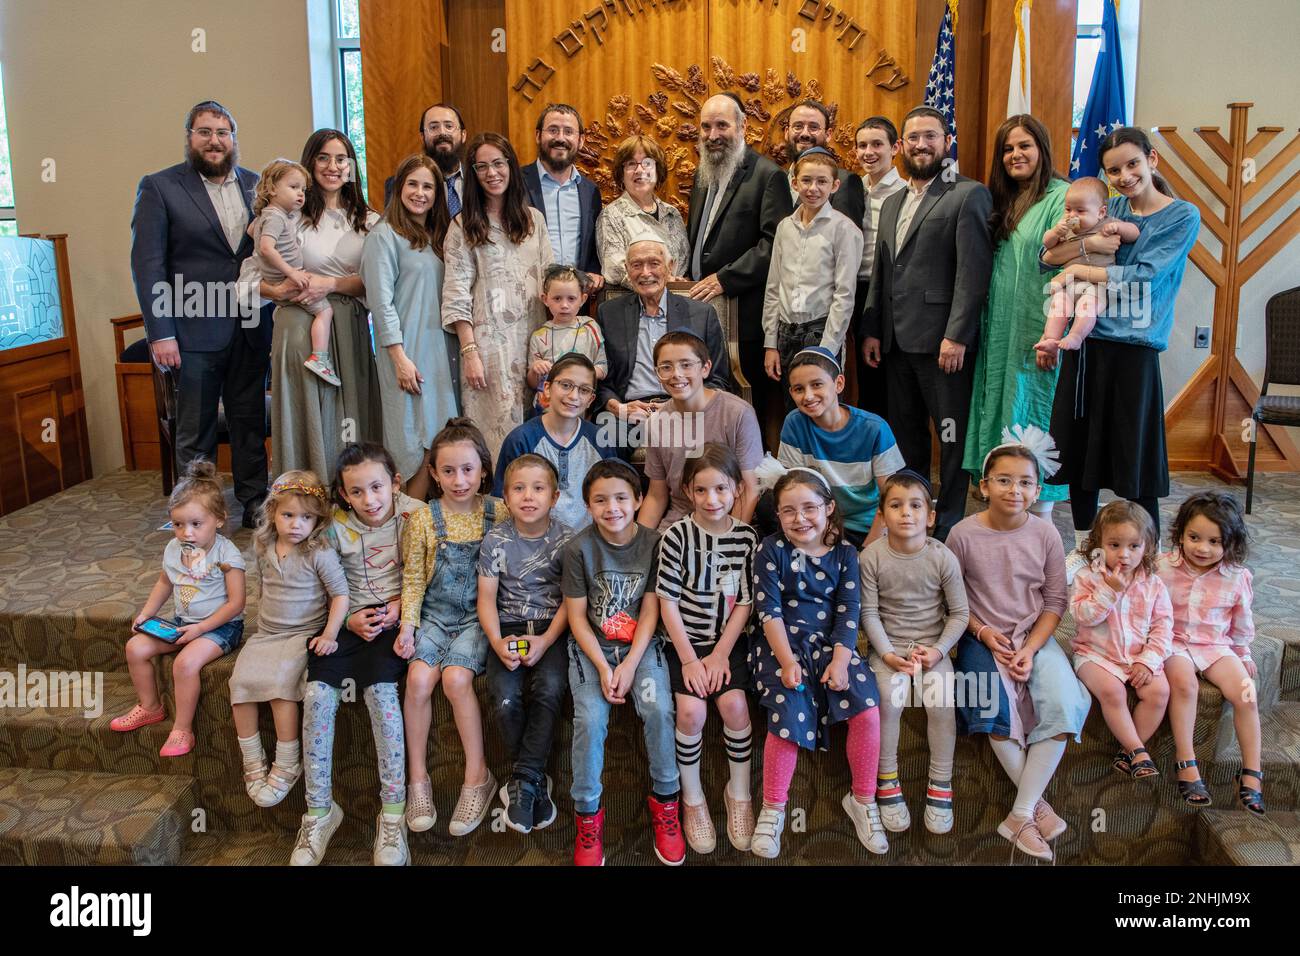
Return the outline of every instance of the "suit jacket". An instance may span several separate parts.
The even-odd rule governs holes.
[[[861,226],[865,217],[866,199],[861,176],[841,167],[837,169],[837,178],[841,185],[832,195],[830,201],[832,208],[842,213],[857,225]],[[797,197],[792,197],[792,202],[797,205],[798,201]],[[787,171],[788,176],[793,176],[792,168]]]
[[[987,296],[992,266],[992,245],[988,223],[992,200],[988,189],[981,183],[958,175],[954,182],[945,182],[941,175],[930,184],[914,215],[900,247],[896,242],[897,223],[908,189],[900,190],[885,200],[879,218],[875,260],[866,305],[859,328],[859,336],[879,338],[884,352],[896,347],[907,352],[937,354],[944,337],[974,349],[978,339],[981,313]]]
[[[596,410],[603,410],[611,397],[625,402],[627,388],[636,364],[640,311],[640,297],[634,293],[606,299],[598,308],[597,321],[604,337],[609,372],[598,385]],[[667,331],[688,330],[704,340],[711,356],[712,370],[705,384],[712,388],[731,391],[733,387],[728,352],[720,323],[712,305],[669,292],[666,299]]]
[[[602,270],[596,249],[595,226],[602,204],[599,189],[590,178],[583,176],[578,182],[580,213],[578,260],[574,265],[586,272],[600,274]],[[543,198],[540,177],[535,161],[521,167],[523,180],[527,191],[530,205],[539,210],[545,218],[548,214]],[[558,263],[560,250],[554,250]]]
[[[242,263],[253,251],[252,237],[245,233],[238,248],[232,252],[216,211],[200,174],[187,162],[144,176],[138,185],[132,220],[131,268],[134,285],[149,341],[174,337],[182,350],[206,352],[224,350],[239,327],[256,348],[269,348],[271,330],[268,322],[241,322],[234,296],[213,286],[226,282],[233,291]],[[236,173],[251,220],[253,191],[259,178],[254,171],[237,166]],[[202,288],[204,305],[220,303],[212,315],[187,316],[189,301],[199,298],[186,293]],[[181,276],[181,289],[175,289],[175,276]],[[175,306],[177,299],[182,307],[177,315]]]
[[[707,236],[701,257],[701,278],[717,273],[725,295],[739,298],[739,335],[742,341],[761,342],[763,335],[761,316],[772,243],[779,222],[793,211],[788,174],[771,160],[746,146],[741,164],[733,175],[720,201],[712,229]],[[696,238],[701,228],[707,192],[697,179],[689,200],[688,238],[693,260]]]

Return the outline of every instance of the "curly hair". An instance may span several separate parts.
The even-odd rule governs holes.
[[[331,514],[328,492],[320,478],[312,471],[295,469],[284,473],[275,479],[261,507],[253,539],[256,553],[261,557],[273,546],[277,539],[275,520],[276,511],[287,501],[292,499],[317,520],[309,534],[297,547],[305,553],[325,545],[323,534],[328,525]]]
[[[217,518],[220,523],[224,524],[228,516],[225,495],[214,463],[203,459],[194,459],[188,466],[184,475],[174,486],[168,500],[168,508],[170,512],[195,500],[210,514]]]
[[[1149,513],[1141,506],[1129,500],[1121,499],[1107,504],[1099,511],[1087,536],[1077,549],[1089,561],[1094,551],[1102,548],[1103,539],[1107,528],[1125,523],[1134,525],[1145,543],[1141,566],[1147,574],[1155,574],[1158,548],[1158,539],[1155,525]]]
[[[286,175],[292,172],[298,172],[303,176],[305,188],[309,193],[315,183],[308,171],[302,164],[286,158],[278,158],[271,161],[262,171],[255,188],[253,215],[259,215],[270,204],[274,192]]]
[[[1202,491],[1189,496],[1181,505],[1170,531],[1172,547],[1182,555],[1182,540],[1187,527],[1193,518],[1200,516],[1215,524],[1218,528],[1223,547],[1222,561],[1232,566],[1244,566],[1249,551],[1249,534],[1240,504],[1234,496],[1220,491]]]

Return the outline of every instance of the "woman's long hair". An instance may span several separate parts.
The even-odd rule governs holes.
[[[490,227],[487,211],[487,196],[473,167],[477,161],[477,152],[483,145],[491,145],[499,150],[509,165],[509,177],[501,213],[501,226],[512,243],[519,245],[533,233],[533,222],[519,163],[514,149],[506,138],[495,132],[486,132],[478,135],[471,141],[466,151],[466,162],[469,172],[464,179],[463,203],[460,220],[468,245],[472,248],[486,244],[489,240]]]
[[[429,245],[439,258],[443,258],[443,245],[450,223],[450,218],[443,176],[434,160],[422,152],[407,157],[399,166],[394,177],[394,190],[382,216],[395,233],[408,241],[417,252]],[[430,172],[434,183],[433,204],[421,221],[409,213],[401,199],[406,179],[418,168],[423,168]]]
[[[1105,137],[1098,148],[1098,156],[1100,165],[1099,174],[1108,182],[1104,175],[1104,156],[1107,151],[1122,144],[1131,144],[1140,149],[1144,156],[1150,157],[1154,150],[1146,131],[1132,126],[1115,129]],[[1152,168],[1151,173],[1154,186],[1161,193],[1171,198],[1178,198],[1165,178]]]
[[[1051,152],[1050,135],[1042,122],[1029,114],[1018,114],[1007,118],[996,130],[988,182],[992,198],[992,210],[989,223],[994,245],[1009,237],[1024,214],[1042,198],[1053,178],[1060,178],[1053,169]],[[1022,128],[1034,139],[1039,153],[1039,163],[1027,192],[1022,195],[1021,186],[1006,170],[1003,159],[1007,139],[1015,128]]]
[[[302,210],[303,219],[314,227],[318,226],[325,207],[322,191],[315,180],[315,160],[329,142],[336,139],[344,145],[349,161],[349,167],[339,194],[340,206],[345,212],[352,229],[360,234],[367,231],[367,217],[371,211],[362,192],[358,171],[358,162],[354,146],[345,134],[335,129],[323,128],[313,133],[307,141],[303,149],[301,164],[309,173],[309,187]]]

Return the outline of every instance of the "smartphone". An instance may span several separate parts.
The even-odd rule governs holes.
[[[180,628],[173,623],[159,617],[151,617],[134,629],[148,635],[170,643],[176,641],[180,635]]]

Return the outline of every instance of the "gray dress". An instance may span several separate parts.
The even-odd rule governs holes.
[[[278,699],[300,701],[304,698],[309,641],[321,632],[327,622],[329,599],[349,594],[348,584],[337,553],[332,547],[324,546],[304,552],[301,547],[294,548],[284,559],[279,559],[273,545],[259,559],[261,586],[257,631],[245,643],[235,663],[229,683],[231,704],[263,702]]]
[[[302,365],[312,351],[310,339],[311,314],[296,306],[282,305],[275,309],[271,359],[272,387],[270,409],[273,473],[296,469],[309,469],[328,482],[332,477],[339,448],[347,442],[382,439],[379,386],[370,338],[369,318],[363,303],[349,296],[332,295],[328,297],[333,310],[330,352],[341,386],[328,385]],[[301,232],[304,268],[309,272],[334,278],[359,274],[364,235],[351,228],[343,211],[326,209],[317,227],[306,226]],[[372,212],[367,221],[373,225],[379,218]]]
[[[440,308],[444,262],[428,247],[418,251],[382,221],[369,233],[363,250],[361,270],[372,314],[383,423],[383,443],[393,456],[402,477],[409,478],[418,472],[425,451],[449,418],[458,414],[458,377],[449,357],[449,336],[443,329]],[[388,347],[399,343],[424,379],[418,396],[401,390]]]

